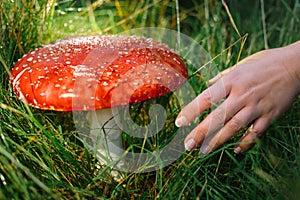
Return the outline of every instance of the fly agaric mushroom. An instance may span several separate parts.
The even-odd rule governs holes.
[[[142,101],[169,93],[179,87],[185,80],[187,76],[187,69],[182,59],[165,45],[152,39],[134,36],[107,35],[107,36],[74,37],[60,40],[52,44],[48,44],[25,55],[18,61],[12,70],[11,75],[11,81],[15,93],[19,99],[36,108],[45,110],[66,111],[89,111],[88,116],[90,127],[90,134],[94,137],[100,137],[99,151],[104,158],[101,163],[106,164],[110,161],[118,158],[122,152],[113,146],[122,147],[121,131],[115,124],[112,114],[111,107],[120,106]],[[104,142],[108,136],[108,143]]]

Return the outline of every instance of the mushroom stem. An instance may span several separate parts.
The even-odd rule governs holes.
[[[115,167],[115,166],[122,167],[124,163],[120,162],[121,157],[124,152],[122,145],[122,132],[116,123],[114,117],[110,108],[106,108],[88,112],[87,118],[90,124],[90,136],[92,139],[93,144],[96,151],[97,158],[102,165],[106,165],[110,166]]]

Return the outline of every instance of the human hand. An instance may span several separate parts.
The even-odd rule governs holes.
[[[249,148],[261,134],[265,131],[272,121],[282,114],[289,107],[300,92],[300,42],[288,46],[280,48],[262,51],[250,56],[237,64],[237,66],[228,69],[222,72],[210,81],[210,86],[185,107],[181,111],[177,117],[175,124],[179,127],[188,125],[194,119],[203,112],[220,102],[220,104],[195,128],[191,132],[185,139],[185,149],[191,150],[202,144],[200,151],[203,156],[214,150],[234,136],[239,131],[251,125],[240,139],[234,150],[237,153],[243,152]]]

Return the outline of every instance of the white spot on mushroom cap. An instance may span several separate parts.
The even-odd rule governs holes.
[[[111,76],[112,74],[112,72],[108,71],[110,72],[106,72],[106,76]]]
[[[108,86],[108,84],[105,80],[102,84],[104,86]]]
[[[73,93],[64,93],[60,95],[59,98],[75,98],[79,96]]]
[[[94,73],[82,72],[74,72],[74,76],[77,77],[95,77],[95,74]]]
[[[33,57],[30,57],[26,60],[29,62],[31,62],[33,59]]]
[[[90,82],[96,81],[96,79],[94,78],[89,78],[85,81]]]

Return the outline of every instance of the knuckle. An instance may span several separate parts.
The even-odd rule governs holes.
[[[223,109],[219,108],[215,110],[214,110],[212,114],[212,120],[216,122],[222,123],[224,124],[226,117],[226,113]]]
[[[232,118],[227,124],[227,125],[229,128],[230,129],[234,131],[241,131],[239,130],[243,129],[244,126],[242,122],[236,118]]]
[[[262,132],[256,128],[254,127],[250,127],[250,130],[249,130],[252,135],[256,138],[260,136]]]
[[[203,103],[204,102],[210,105],[212,104],[212,97],[210,92],[207,88],[206,90],[202,92],[201,97],[203,99]]]

